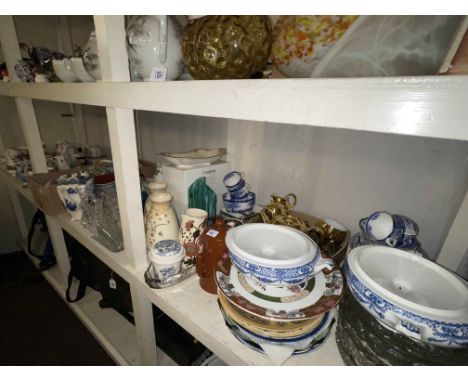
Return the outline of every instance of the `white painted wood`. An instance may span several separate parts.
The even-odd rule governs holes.
[[[22,207],[19,199],[18,194],[12,184],[7,184],[8,194],[13,211],[16,221],[20,235],[21,239],[26,239],[29,230],[25,220]]]
[[[124,252],[134,266],[139,267],[146,267],[148,263],[146,255],[145,234],[141,201],[141,194],[138,161],[138,155],[135,128],[134,114],[132,109],[107,107],[106,109],[113,162],[124,243]],[[130,81],[128,66],[128,60],[125,42],[124,16],[94,16],[100,61],[102,80],[107,82]],[[137,333],[137,340],[141,365],[151,365],[158,364],[158,360],[152,308],[151,302],[144,298],[141,289],[133,285],[131,289],[133,308]]]
[[[466,254],[468,250],[468,192],[466,192],[464,199],[449,231],[444,244],[437,258],[438,263],[456,272],[459,268],[462,262],[463,258]]]
[[[126,37],[124,16],[94,16],[94,21],[95,25],[102,77],[102,81],[107,82],[129,82],[130,79],[126,46]]]
[[[4,16],[0,16],[0,38],[1,46],[4,58],[6,63],[10,81],[18,82],[19,80],[14,69],[16,63],[22,59],[21,54],[19,50],[18,41],[16,37],[15,25],[12,16],[2,15]]]
[[[0,84],[0,95],[23,96],[35,98],[132,109],[258,121],[326,127],[451,139],[468,140],[468,131],[465,127],[465,122],[468,118],[468,109],[465,102],[468,97],[468,76],[434,76],[430,77],[413,77],[338,79],[294,79],[260,80],[182,81],[151,83],[34,84]]]

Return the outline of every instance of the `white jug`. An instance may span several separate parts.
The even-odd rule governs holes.
[[[159,66],[163,66],[167,69],[166,80],[174,80],[178,78],[181,73],[183,68],[183,64],[180,43],[180,32],[178,24],[170,17],[166,16],[131,16],[127,28],[127,49],[130,62],[131,72],[138,75],[142,80],[146,81],[155,80],[151,78],[151,73],[154,67]]]

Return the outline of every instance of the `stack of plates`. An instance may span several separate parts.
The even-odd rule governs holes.
[[[337,313],[335,308],[341,299],[343,292],[343,277],[339,268],[335,267],[330,270],[324,270],[300,284],[283,286],[274,285],[263,283],[242,273],[231,263],[231,259],[226,254],[218,264],[215,272],[215,276],[218,287],[218,302],[227,326],[235,337],[241,342],[252,349],[270,356],[276,363],[281,364],[292,355],[302,354],[314,350],[325,341],[335,321]]]

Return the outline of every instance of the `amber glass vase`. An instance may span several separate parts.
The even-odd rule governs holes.
[[[182,39],[182,52],[185,65],[194,79],[238,79],[249,78],[265,66],[270,57],[272,41],[272,26],[268,16],[204,16],[190,21],[185,30]]]

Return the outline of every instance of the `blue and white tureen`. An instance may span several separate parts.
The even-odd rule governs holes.
[[[313,240],[299,230],[279,225],[257,223],[241,225],[229,230],[226,236],[226,243],[230,258],[238,271],[265,284],[284,286],[299,284],[313,277],[324,269],[332,269],[335,265],[333,260],[323,257],[318,247]]]
[[[442,347],[468,347],[468,283],[451,272],[431,261],[398,249],[381,246],[361,246],[351,250],[346,258],[345,271],[346,279],[351,292],[361,305],[385,327],[419,341]]]

